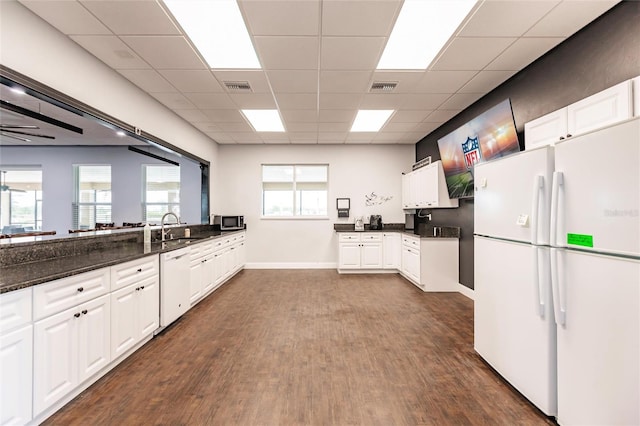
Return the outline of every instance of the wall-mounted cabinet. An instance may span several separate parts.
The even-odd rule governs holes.
[[[403,209],[408,210],[428,208],[453,208],[458,207],[458,200],[449,198],[447,187],[441,160],[439,160],[431,164],[405,174],[402,177],[402,201]]]
[[[633,114],[633,85],[632,80],[628,80],[563,108],[540,117],[525,124],[525,149],[531,149],[541,146],[553,144],[566,138],[575,136],[631,118]]]

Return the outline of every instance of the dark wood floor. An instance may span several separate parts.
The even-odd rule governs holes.
[[[463,425],[535,425],[552,423],[490,370],[473,351],[473,302],[458,293],[423,293],[397,275],[340,275],[332,270],[245,270],[238,275],[49,419],[46,424],[57,425]]]

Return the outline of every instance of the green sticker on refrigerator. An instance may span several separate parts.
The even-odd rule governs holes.
[[[593,247],[593,235],[577,234],[567,233],[567,244],[588,247]]]

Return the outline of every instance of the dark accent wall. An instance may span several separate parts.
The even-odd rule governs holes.
[[[596,93],[621,82],[640,75],[640,1],[623,1],[536,61],[431,133],[416,144],[416,161],[431,155],[433,161],[440,159],[437,140],[451,132],[506,98],[510,98],[521,146],[524,149],[524,124],[534,119]],[[435,225],[452,225],[461,227],[460,254],[460,283],[474,289],[474,270],[473,223],[474,205],[471,199],[461,199],[459,209],[433,209],[431,223]]]

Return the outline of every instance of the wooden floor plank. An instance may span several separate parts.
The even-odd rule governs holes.
[[[332,270],[244,270],[48,420],[47,425],[131,425],[492,425],[528,425],[553,424],[492,371],[473,350],[473,301],[457,293],[423,293],[397,275],[340,275]]]

